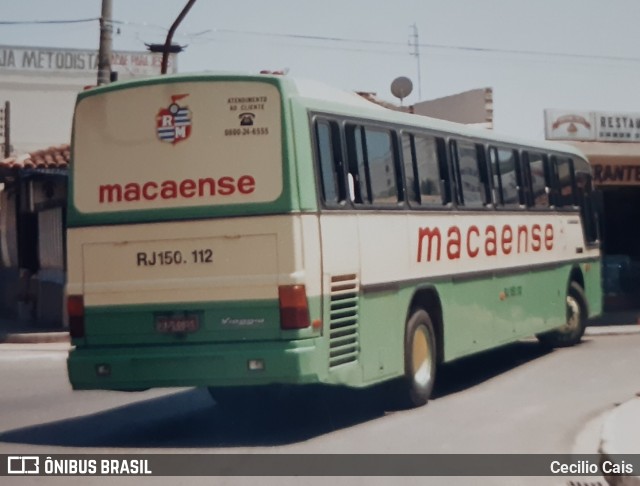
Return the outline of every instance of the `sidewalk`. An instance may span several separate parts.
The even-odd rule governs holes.
[[[63,342],[70,342],[69,332],[61,327],[47,327],[37,326],[35,323],[27,321],[21,321],[14,319],[0,318],[0,343],[40,343]]]
[[[600,456],[600,461],[611,461],[616,464],[628,463],[630,454],[640,454],[640,391],[636,397],[617,406],[606,414],[602,427],[600,444],[598,452]],[[604,476],[610,486],[640,486],[640,471],[635,469],[630,475]]]
[[[633,310],[627,311],[606,312],[595,318],[589,320],[588,326],[599,326],[622,325],[640,324],[640,310]]]
[[[601,463],[608,460],[621,465],[625,459],[629,461],[629,455],[640,455],[640,381],[637,396],[621,404],[617,404],[614,408],[604,414],[601,428],[599,432],[600,441],[597,453],[599,454]],[[640,311],[627,311],[623,312],[611,312],[590,321],[585,334],[589,336],[602,335],[640,333]],[[635,469],[630,475],[603,476],[610,486],[640,486],[640,470]]]

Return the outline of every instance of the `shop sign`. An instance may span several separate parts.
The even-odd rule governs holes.
[[[640,185],[640,164],[606,164],[595,163],[592,164],[594,183],[599,186],[636,186]]]
[[[626,113],[604,112],[596,112],[597,129],[597,136],[596,140],[600,141],[623,142],[640,142],[640,113]]]
[[[93,50],[47,48],[43,47],[21,47],[0,45],[0,69],[4,72],[30,72],[79,74],[96,73],[98,65],[98,52]],[[162,55],[148,52],[114,51],[111,57],[111,68],[125,78],[140,76],[147,76],[160,74],[162,59]],[[169,56],[168,72],[176,72],[177,68],[175,54]]]
[[[594,112],[575,111],[545,110],[545,138],[549,140],[565,140],[592,141],[596,140],[596,134]]]
[[[546,109],[545,114],[545,139],[552,140],[598,141],[605,142],[640,142],[640,113],[608,112],[592,112],[560,110]]]

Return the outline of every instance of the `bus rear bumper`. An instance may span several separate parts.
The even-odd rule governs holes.
[[[231,386],[281,384],[311,384],[320,382],[319,372],[322,368],[314,338],[299,341],[220,344],[187,344],[176,346],[80,348],[71,350],[67,363],[69,380],[74,390],[102,389],[117,390],[138,390],[156,387],[213,386],[218,387]]]

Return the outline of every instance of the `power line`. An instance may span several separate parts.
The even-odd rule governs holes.
[[[289,34],[254,31],[248,31],[228,29],[212,29],[211,32],[215,32],[236,34],[273,37],[297,39],[302,40],[308,40],[336,42],[342,42],[378,45],[389,45],[406,46],[406,44],[399,42],[373,40],[369,39],[358,39],[330,36],[326,36],[302,34]]]
[[[420,48],[463,51],[482,53],[490,53],[556,57],[563,58],[572,58],[590,60],[600,60],[622,62],[640,62],[640,58],[636,57],[569,53],[531,50],[465,46],[427,43],[420,43],[416,41],[411,45],[416,49]],[[302,40],[308,40],[341,43],[364,44],[386,46],[407,46],[401,42],[375,40],[301,34],[294,34],[224,29],[211,29],[194,34],[182,34],[188,37],[202,37],[203,34],[214,33],[245,35]],[[208,37],[211,42],[214,38]],[[333,48],[341,49],[334,46]]]
[[[55,20],[38,20],[16,21],[0,21],[0,25],[29,25],[52,24],[62,24],[83,23],[97,21],[100,19],[96,17],[96,18],[77,19]]]
[[[246,35],[296,40],[317,41],[338,44],[360,44],[393,47],[407,47],[405,43],[399,42],[357,38],[349,38],[337,36],[329,36],[289,33],[281,33],[258,31],[239,30],[223,28],[214,28],[190,34],[179,34],[183,37],[213,42],[218,40],[205,34],[217,34]],[[460,51],[479,53],[489,53],[531,56],[546,56],[551,57],[620,62],[640,62],[640,57],[631,57],[608,55],[585,54],[518,49],[513,49],[425,43],[418,43],[416,39],[413,45],[414,50],[419,48]],[[52,20],[0,21],[0,26],[26,25],[68,24],[100,21],[96,18]],[[164,27],[144,22],[123,21],[113,19],[113,24],[168,30]],[[340,47],[335,45],[327,48],[361,52],[366,51],[386,53],[393,53],[390,51],[380,51],[375,49],[346,47]]]
[[[541,51],[518,49],[490,48],[462,46],[431,44],[420,44],[420,46],[433,49],[456,50],[478,52],[509,54],[545,56],[567,58],[574,58],[592,60],[601,60],[627,62],[640,62],[640,58],[634,57],[629,57],[605,55],[583,54]]]

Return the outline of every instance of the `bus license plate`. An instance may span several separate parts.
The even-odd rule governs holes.
[[[165,333],[169,334],[174,333],[192,333],[198,331],[200,324],[198,315],[188,315],[160,315],[155,317],[155,330],[160,333]]]

